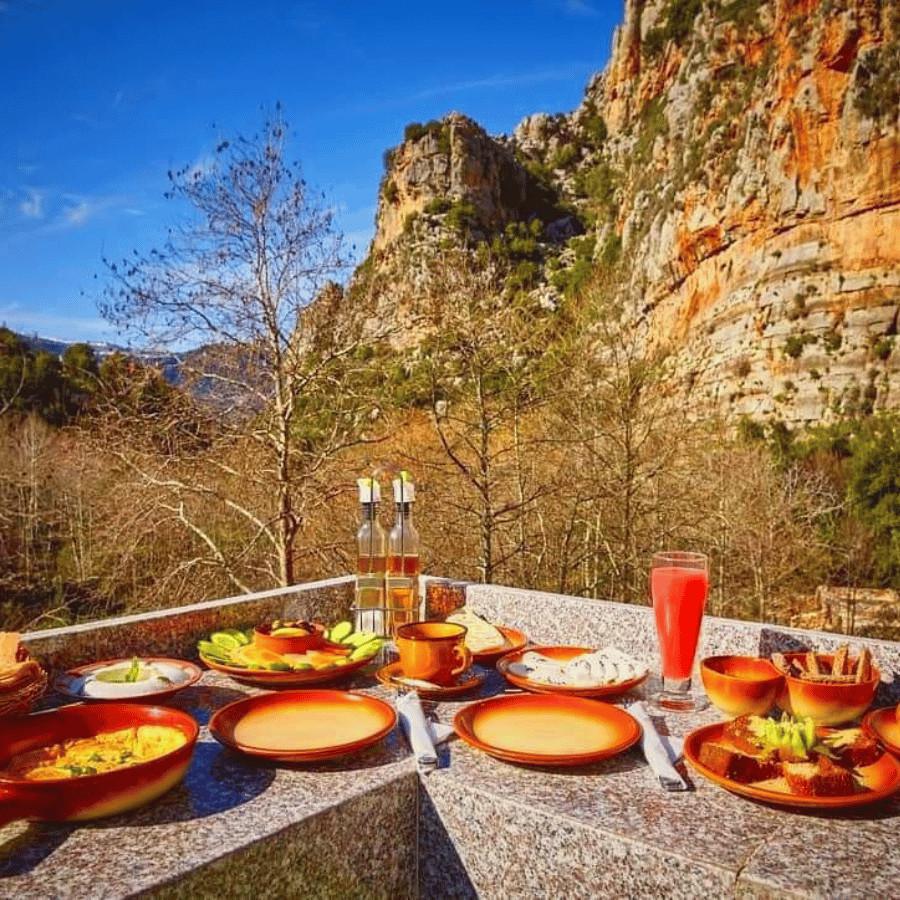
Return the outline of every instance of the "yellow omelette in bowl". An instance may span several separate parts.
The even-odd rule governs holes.
[[[41,780],[62,779],[97,774],[131,766],[160,757],[187,743],[187,739],[180,729],[158,725],[142,725],[135,727],[101,733],[89,738],[77,738],[18,754],[12,758],[1,774],[29,780]]]

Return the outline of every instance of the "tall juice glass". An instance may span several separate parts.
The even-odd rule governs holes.
[[[651,703],[662,710],[691,711],[707,706],[706,700],[691,694],[691,680],[708,590],[708,559],[704,554],[674,551],[654,554],[650,574],[650,586],[660,651],[663,686],[662,691],[651,697]]]

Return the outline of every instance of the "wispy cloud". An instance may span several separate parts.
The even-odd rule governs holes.
[[[599,14],[597,9],[585,0],[563,0],[562,7],[567,14],[578,17],[587,18],[596,18]]]
[[[413,94],[407,99],[418,100],[475,90],[502,89],[571,79],[575,70],[581,71],[584,67],[571,64],[562,66],[520,73],[496,74],[481,78],[448,83],[424,89]]]
[[[373,112],[388,108],[401,107],[411,103],[475,91],[515,89],[525,86],[582,78],[596,67],[593,62],[573,61],[560,66],[515,73],[498,73],[478,78],[445,83],[424,88],[404,96],[361,104],[349,111],[356,112]],[[349,110],[341,110],[343,115]]]
[[[63,205],[61,210],[52,223],[48,226],[48,230],[60,230],[82,227],[102,213],[121,207],[127,198],[113,194],[109,195],[89,196],[74,194],[62,194]]]
[[[19,204],[19,210],[24,217],[31,219],[43,219],[45,212],[44,202],[46,197],[43,192],[32,188],[26,188],[26,197]]]

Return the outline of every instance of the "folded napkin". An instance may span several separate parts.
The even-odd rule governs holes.
[[[455,731],[451,726],[426,720],[418,694],[413,690],[397,698],[396,705],[401,727],[411,747],[419,768],[423,772],[430,771],[438,767],[438,758],[435,746],[445,741]]]
[[[628,710],[640,724],[642,728],[641,748],[647,761],[663,788],[670,791],[681,791],[690,789],[674,765],[682,755],[683,745],[683,738],[661,735],[657,730],[643,702],[639,701],[629,706]]]

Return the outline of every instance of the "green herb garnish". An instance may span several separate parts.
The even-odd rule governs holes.
[[[133,657],[130,667],[124,678],[125,683],[133,683],[138,680],[140,673],[140,665],[138,657]]]

